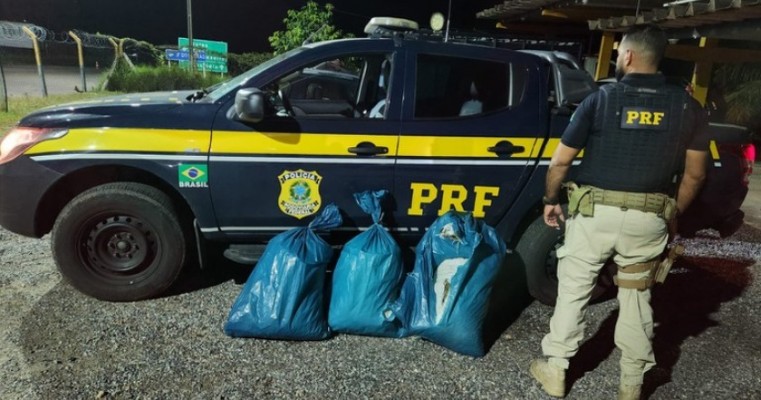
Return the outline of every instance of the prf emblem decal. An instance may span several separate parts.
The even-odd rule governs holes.
[[[180,188],[208,188],[208,178],[207,165],[203,164],[188,164],[178,166],[178,182]]]
[[[278,178],[281,188],[278,200],[278,205],[282,212],[298,219],[314,214],[321,208],[321,199],[319,191],[320,185],[322,178],[316,171],[305,171],[300,169],[295,171],[285,170]]]
[[[639,107],[624,107],[622,111],[621,120],[621,129],[643,129],[666,130],[668,129],[668,117],[665,110],[658,110]]]

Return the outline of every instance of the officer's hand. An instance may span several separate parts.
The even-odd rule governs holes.
[[[562,210],[561,206],[559,205],[545,205],[544,212],[544,221],[547,225],[556,229],[560,229],[560,222],[565,222],[565,217]]]

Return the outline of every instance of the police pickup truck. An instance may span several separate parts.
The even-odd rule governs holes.
[[[597,88],[591,78],[567,57],[549,52],[520,52],[494,46],[447,42],[436,33],[424,33],[408,20],[372,20],[366,29],[370,37],[307,44],[272,59],[208,91],[121,95],[40,110],[26,117],[5,136],[0,147],[0,225],[19,234],[38,238],[51,232],[53,256],[64,277],[81,292],[109,301],[129,301],[158,296],[176,280],[183,266],[196,258],[209,243],[261,244],[280,232],[305,224],[328,203],[336,203],[344,214],[345,225],[325,237],[338,246],[373,222],[353,201],[353,192],[386,188],[392,194],[384,222],[402,244],[414,245],[434,219],[451,209],[470,211],[498,229],[514,255],[512,262],[525,268],[531,293],[542,302],[553,304],[556,287],[554,250],[562,239],[559,232],[544,226],[541,217],[545,172],[575,104]],[[610,281],[605,273],[598,287]],[[381,24],[396,26],[390,31]]]

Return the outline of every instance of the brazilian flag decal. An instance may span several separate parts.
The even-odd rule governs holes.
[[[178,182],[180,188],[208,188],[208,178],[207,165],[203,164],[188,164],[178,166]]]

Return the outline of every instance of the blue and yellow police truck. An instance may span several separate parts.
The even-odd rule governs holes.
[[[174,282],[184,265],[201,256],[208,244],[262,244],[280,232],[305,224],[328,203],[336,203],[344,213],[345,225],[325,238],[338,246],[373,222],[354,204],[353,193],[384,188],[392,194],[384,222],[402,244],[414,245],[435,218],[451,209],[466,210],[498,228],[513,254],[511,261],[525,267],[531,293],[545,303],[553,303],[556,289],[554,250],[562,240],[559,232],[544,226],[540,215],[546,168],[575,104],[597,88],[590,76],[567,59],[551,52],[522,52],[495,46],[444,41],[440,34],[422,32],[407,20],[380,20],[394,29],[384,29],[376,20],[367,25],[368,37],[307,44],[274,58],[208,91],[120,95],[43,109],[23,118],[4,138],[0,147],[0,225],[13,232],[35,238],[51,233],[54,260],[65,278],[80,291],[103,300],[128,301],[158,296]]]

